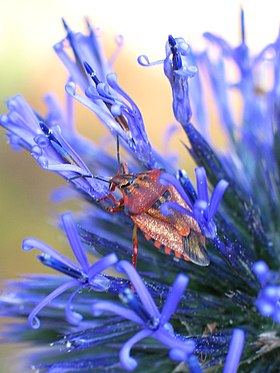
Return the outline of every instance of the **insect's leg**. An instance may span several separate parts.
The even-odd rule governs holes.
[[[117,153],[118,169],[117,175],[118,174],[127,174],[128,172],[128,168],[126,164],[120,161],[120,147],[119,136],[117,133],[116,138]]]
[[[94,178],[92,177],[94,176],[90,175],[85,174],[85,175],[80,174],[75,176],[74,176],[67,179],[68,182],[70,182],[76,179],[81,178]]]
[[[138,225],[134,224],[132,236],[133,246],[133,252],[132,263],[135,269],[136,269],[137,260],[138,248],[138,243],[137,230],[137,226]],[[130,288],[133,294],[135,290],[133,285],[131,281]]]
[[[117,133],[116,138],[116,142],[117,152],[117,156],[118,168],[120,169],[121,164],[120,159],[120,155],[119,140],[119,136]]]
[[[120,166],[121,168],[122,174],[128,174],[129,173],[127,165],[125,162],[122,162]]]
[[[99,203],[104,200],[108,200],[108,199],[112,201],[114,205],[114,206],[111,207],[107,206],[103,206],[103,208],[107,211],[112,213],[120,211],[124,209],[124,204],[123,199],[117,200],[113,194],[109,194],[103,197],[96,201]]]
[[[119,166],[116,176],[125,175],[129,173],[127,164],[124,162],[122,162]]]
[[[119,212],[120,211],[124,210],[124,206],[121,204],[122,205],[111,207],[104,207],[105,210],[111,213]]]
[[[134,224],[132,237],[133,245],[133,252],[132,263],[134,267],[135,269],[136,267],[137,261],[138,247],[138,243],[137,230],[137,226],[138,225]]]
[[[126,164],[126,163],[120,161],[120,147],[119,136],[117,133],[116,137],[116,141],[117,155],[118,168],[117,175],[126,174],[128,174],[128,168]]]

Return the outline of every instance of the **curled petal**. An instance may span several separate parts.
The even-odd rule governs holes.
[[[57,297],[66,291],[76,286],[80,285],[80,282],[76,280],[72,280],[63,284],[56,289],[52,292],[46,297],[33,309],[29,315],[28,320],[29,325],[34,329],[38,329],[40,326],[40,322],[38,318],[37,319],[37,314],[48,304]]]
[[[81,314],[76,312],[72,310],[72,302],[76,294],[80,291],[83,286],[81,286],[73,292],[70,297],[66,304],[65,309],[66,320],[71,324],[74,325],[80,325],[78,324],[82,321],[83,317]]]
[[[123,346],[120,351],[120,361],[125,370],[131,371],[134,370],[137,366],[138,365],[137,361],[130,356],[130,352],[132,348],[136,343],[145,338],[149,336],[153,333],[151,330],[147,329],[143,329],[136,334],[126,342]]]
[[[76,92],[76,84],[72,81],[68,81],[65,87],[66,92],[71,96],[75,96]]]
[[[58,261],[63,263],[67,266],[69,266],[80,271],[76,263],[66,257],[55,250],[54,249],[43,242],[39,240],[32,238],[28,238],[23,241],[22,246],[23,250],[28,251],[34,248],[35,248],[39,250],[45,254],[50,256],[54,258]]]
[[[138,55],[137,61],[140,65],[146,67],[162,64],[165,61],[163,60],[159,60],[151,62],[150,61],[147,55],[140,55],[139,57]]]
[[[108,110],[103,102],[99,105],[88,98],[80,95],[76,92],[75,85],[73,82],[68,82],[65,87],[67,93],[77,100],[83,105],[96,114],[99,119],[107,125],[110,129],[114,131],[118,134],[123,138],[123,132],[120,127],[111,114]]]
[[[39,134],[34,137],[34,142],[42,149],[43,149],[50,145],[50,141],[49,141],[48,137],[44,136],[46,135]],[[33,149],[32,150],[33,152]]]
[[[83,316],[79,313],[72,310],[71,307],[69,307],[66,312],[66,320],[72,325],[79,325],[82,320],[83,320]]]

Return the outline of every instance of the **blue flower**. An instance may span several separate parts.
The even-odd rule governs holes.
[[[196,66],[188,66],[188,56],[191,50],[183,38],[173,38],[170,34],[166,47],[166,57],[164,61],[164,72],[169,80],[171,86],[173,97],[173,111],[176,119],[183,125],[188,123],[192,114],[189,96],[189,85],[188,80],[196,74],[197,70]]]
[[[109,128],[112,133],[119,136],[123,143],[133,153],[137,153],[138,159],[150,168],[156,168],[162,166],[160,157],[153,151],[145,130],[143,119],[140,111],[136,104],[124,90],[118,85],[116,74],[111,72],[112,66],[112,61],[108,61],[101,50],[95,31],[87,19],[87,25],[89,33],[87,36],[80,33],[73,33],[64,20],[63,23],[67,33],[66,39],[75,57],[73,62],[66,52],[67,47],[64,40],[55,45],[55,49],[64,64],[69,72],[71,79],[65,86],[67,93],[95,113],[100,120]],[[80,86],[84,95],[80,95],[76,90],[76,83]],[[116,39],[119,46],[122,44],[122,38]],[[90,67],[94,65],[94,70]]]
[[[84,198],[79,221],[76,227],[70,214],[63,215],[62,224],[77,261],[70,260],[44,243],[34,239],[26,239],[23,244],[24,249],[36,248],[40,250],[39,260],[65,276],[36,275],[9,282],[0,297],[0,315],[23,320],[29,315],[29,326],[19,322],[9,325],[6,335],[18,341],[28,339],[46,349],[43,357],[34,355],[31,349],[28,355],[36,369],[80,372],[81,370],[118,371],[137,369],[145,372],[189,370],[193,373],[211,370],[235,373],[240,365],[243,372],[260,371],[279,371],[279,243],[280,159],[278,146],[280,138],[280,73],[280,36],[256,55],[252,54],[247,44],[243,10],[241,16],[241,42],[235,47],[217,35],[205,33],[208,49],[198,52],[179,37],[168,36],[162,60],[152,62],[144,55],[137,60],[143,67],[161,63],[171,88],[174,115],[188,139],[185,149],[196,163],[196,189],[187,174],[171,161],[167,153],[160,155],[153,148],[146,133],[141,112],[128,93],[122,89],[113,70],[113,63],[103,52],[97,31],[86,20],[87,34],[76,33],[63,21],[67,37],[55,45],[55,49],[70,75],[66,84],[67,105],[63,111],[53,95],[46,96],[47,115],[43,117],[31,108],[20,95],[7,101],[8,113],[1,117],[0,123],[6,130],[11,145],[17,150],[22,148],[31,153],[41,167],[58,173],[74,187],[74,198]],[[75,128],[73,114],[74,99],[92,111],[112,133],[119,147],[124,147],[130,160],[128,176],[118,157],[110,156],[103,145],[93,144],[80,136]],[[168,244],[172,242],[175,253],[179,242],[188,229],[188,220],[201,239],[200,246],[190,239],[183,243],[186,251],[195,248],[204,250],[204,263],[173,258]],[[225,136],[227,146],[222,150],[216,143],[207,106],[210,88],[215,102],[219,127]],[[137,270],[127,262],[138,244]],[[40,326],[37,315],[44,307],[44,322],[36,332],[29,329]],[[242,102],[237,114],[232,98],[236,94]],[[104,257],[91,265],[87,254]],[[137,241],[133,224],[140,215]],[[227,73],[233,64],[238,74],[233,77]],[[169,224],[176,221],[176,240]],[[101,274],[107,268],[121,273]],[[136,212],[128,209],[129,205],[141,207]],[[110,204],[117,203],[121,208],[112,210]],[[149,175],[155,175],[154,183],[149,183]],[[60,346],[54,353],[48,346]],[[118,38],[117,54],[123,39]],[[165,241],[157,241],[154,237],[164,237]],[[270,77],[268,86],[266,76],[267,69]],[[64,189],[59,195],[68,196]],[[213,59],[213,46],[217,50]],[[207,239],[207,252],[203,248]],[[45,307],[52,300],[52,307]]]
[[[42,168],[46,170],[56,172],[74,184],[77,189],[81,190],[87,194],[92,198],[99,198],[106,194],[107,188],[105,184],[94,177],[90,170],[68,142],[64,139],[60,126],[56,125],[51,128],[37,115],[26,102],[22,96],[18,95],[6,102],[10,113],[0,116],[0,123],[6,129],[11,145],[18,150],[23,148],[29,151],[33,157]]]
[[[40,322],[36,315],[49,303],[64,292],[75,287],[77,288],[70,297],[65,307],[66,320],[70,323],[76,325],[82,320],[82,315],[72,311],[72,301],[75,295],[83,288],[87,287],[97,291],[107,291],[110,285],[110,281],[100,273],[115,264],[118,260],[116,255],[112,253],[108,255],[91,265],[89,263],[83,248],[74,222],[71,214],[67,213],[62,216],[62,223],[69,242],[73,252],[79,264],[74,262],[44,243],[36,239],[28,238],[23,241],[23,249],[27,251],[36,248],[42,252],[39,257],[40,261],[45,265],[50,267],[73,278],[65,282],[52,292],[37,305],[29,315],[28,320],[31,327],[36,329],[40,327]]]
[[[89,19],[86,18],[86,23],[88,34],[77,33],[72,31],[64,19],[61,20],[67,34],[66,38],[54,45],[54,49],[60,59],[67,69],[69,74],[80,87],[82,90],[86,90],[89,84],[86,72],[83,66],[83,62],[85,61],[94,66],[100,79],[105,79],[106,75],[112,71],[112,68],[117,52],[109,61],[105,56],[102,46],[99,40],[98,30],[93,28]],[[116,39],[118,50],[122,45],[122,38],[121,36]],[[71,49],[75,58],[71,58]]]
[[[120,352],[120,360],[123,367],[128,370],[133,370],[138,365],[135,359],[130,356],[130,352],[133,346],[141,340],[148,337],[152,336],[163,344],[170,348],[173,358],[180,356],[180,359],[187,360],[193,351],[194,347],[193,341],[184,339],[175,334],[169,320],[172,315],[175,311],[182,295],[189,281],[187,277],[183,275],[179,275],[175,281],[172,289],[167,297],[161,313],[159,311],[151,296],[141,278],[134,268],[129,262],[123,261],[118,263],[117,269],[121,272],[124,272],[129,278],[136,293],[133,293],[128,287],[120,296],[122,301],[128,307],[123,307],[111,302],[105,301],[96,302],[93,306],[93,311],[94,315],[99,315],[101,311],[109,311],[121,316],[141,326],[141,330],[124,344]]]
[[[198,223],[203,235],[210,238],[214,238],[216,234],[216,226],[213,220],[225,191],[229,184],[224,180],[220,180],[216,186],[209,201],[207,180],[205,170],[203,167],[195,168],[197,189],[197,195],[195,192],[191,184],[189,182],[188,185],[189,189],[187,190],[188,194],[186,194],[180,182],[173,176],[166,173],[161,175],[160,182],[165,185],[172,185],[175,187],[191,210],[188,210],[181,206],[177,203],[172,201],[164,203],[161,207],[161,210],[164,215],[172,214],[172,209],[176,210],[193,218]],[[184,177],[183,173],[180,171],[179,176]]]
[[[279,282],[279,275],[274,272],[269,270],[269,268],[266,263],[262,261],[257,261],[259,262],[254,263],[253,270],[260,283],[261,287],[256,300],[256,305],[259,311],[263,316],[267,317],[271,317],[276,323],[280,323],[280,285],[276,283]]]

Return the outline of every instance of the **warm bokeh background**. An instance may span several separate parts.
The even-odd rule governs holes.
[[[163,77],[162,66],[146,69],[137,65],[136,59],[139,54],[146,54],[153,60],[162,58],[164,54],[164,45],[168,34],[184,37],[191,45],[199,48],[203,47],[202,32],[212,31],[223,36],[235,44],[240,40],[239,21],[240,1],[206,0],[189,1],[185,0],[161,1],[101,0],[52,0],[44,1],[28,0],[24,1],[12,0],[8,2],[3,0],[0,15],[0,112],[6,112],[4,100],[20,92],[38,111],[45,112],[42,98],[47,91],[54,91],[63,102],[66,73],[64,68],[52,49],[53,44],[65,36],[61,23],[61,16],[65,18],[73,30],[84,30],[83,16],[89,16],[94,25],[101,28],[108,55],[114,50],[113,38],[119,33],[125,36],[125,45],[116,65],[116,70],[122,85],[138,104],[143,114],[148,132],[154,144],[160,149],[165,128],[173,119],[171,108],[170,91],[167,80]],[[0,131],[0,212],[1,216],[0,279],[11,278],[20,273],[37,272],[42,270],[36,260],[35,253],[22,253],[21,248],[21,240],[28,236],[34,236],[44,240],[55,247],[66,246],[62,235],[55,227],[58,214],[69,208],[65,205],[53,206],[49,200],[50,190],[64,183],[56,175],[42,171],[26,152],[13,153],[5,141],[4,131]],[[248,43],[257,51],[265,44],[275,39],[278,31],[280,6],[279,1],[268,0],[264,1],[242,1],[245,12]],[[94,115],[77,107],[76,118],[83,131],[93,140],[101,137]],[[181,147],[179,140],[182,136],[179,132],[175,137],[174,144],[176,149]],[[187,158],[181,160],[181,166],[188,167]],[[8,367],[1,367],[0,372],[9,372]]]

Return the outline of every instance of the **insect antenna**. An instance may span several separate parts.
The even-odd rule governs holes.
[[[116,145],[117,155],[118,169],[121,169],[120,153],[120,147],[119,136],[117,133],[116,138]]]
[[[90,175],[77,175],[75,176],[74,176],[70,178],[68,178],[68,181],[72,181],[79,178],[92,178],[103,181],[110,184],[112,182],[108,179],[106,179],[98,176]]]

